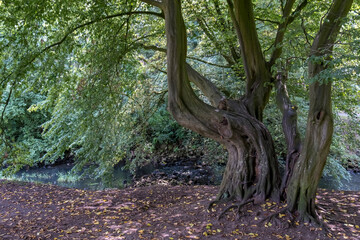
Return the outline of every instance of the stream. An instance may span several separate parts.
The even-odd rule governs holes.
[[[114,175],[116,180],[109,183],[105,183],[100,180],[102,179],[95,179],[88,177],[80,177],[80,172],[79,174],[75,174],[71,172],[73,165],[67,164],[63,164],[52,167],[36,168],[25,170],[21,170],[12,176],[4,179],[31,182],[37,182],[49,184],[53,184],[58,185],[64,187],[74,188],[92,190],[102,190],[108,188],[124,188],[124,182],[131,182],[132,177],[130,173],[126,171],[121,170],[121,168],[114,169]]]
[[[73,165],[63,164],[58,166],[43,168],[37,168],[20,171],[14,175],[5,179],[32,182],[38,182],[58,185],[65,187],[94,190],[102,190],[108,188],[124,188],[126,184],[131,182],[132,178],[131,174],[127,171],[122,170],[120,167],[114,170],[114,181],[106,184],[99,179],[93,179],[88,177],[80,178],[80,175],[75,175],[70,171]],[[343,180],[339,182],[329,177],[324,177],[320,180],[319,187],[322,188],[338,190],[343,190],[360,191],[360,173],[356,173],[350,172],[350,181]],[[188,171],[188,167],[184,165],[182,170],[180,166],[169,166],[163,169],[154,170],[157,171],[173,172]],[[212,177],[219,180],[214,183],[220,184],[221,177],[220,173],[223,171],[216,171]],[[4,179],[1,175],[0,178]]]
[[[319,184],[319,188],[332,189],[337,190],[356,191],[360,191],[360,173],[355,173],[351,171],[348,173],[350,174],[350,178],[349,181],[345,180],[344,179],[339,182],[338,183],[335,179],[328,177],[322,177]]]

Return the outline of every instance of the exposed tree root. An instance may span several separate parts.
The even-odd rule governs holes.
[[[219,220],[229,211],[234,208],[237,208],[239,206],[235,205],[231,205],[231,206],[227,208],[223,211],[222,212],[218,217],[218,221]]]
[[[249,200],[241,202],[240,204],[236,205],[232,205],[224,210],[219,216],[218,219],[219,220],[230,210],[234,208],[237,208],[237,214],[240,215],[240,209],[245,205],[249,203],[253,203],[254,201],[254,199],[249,199]]]
[[[315,217],[310,215],[311,214],[305,214],[305,215],[300,217],[300,221],[307,222],[310,224],[314,225],[313,226],[322,228],[325,232],[330,232],[330,228],[327,223],[322,220],[318,214],[317,213]]]
[[[235,198],[232,197],[228,198],[218,199],[218,198],[210,202],[207,209],[210,210],[211,210],[213,206],[217,204],[222,203],[233,200]]]
[[[297,219],[299,223],[300,222],[303,222],[308,223],[314,226],[314,227],[318,227],[322,228],[324,232],[330,232],[330,229],[328,225],[323,221],[321,219],[317,213],[316,217],[309,215],[311,214],[306,214],[297,216],[293,213],[287,208],[285,208],[280,210],[273,214],[272,214],[265,218],[260,221],[259,223],[270,222],[275,222],[276,225],[281,226],[284,228],[288,228],[294,225]],[[289,221],[285,222],[278,219],[278,217],[282,214],[286,214],[289,219]]]
[[[318,211],[319,210],[326,212],[327,210],[320,206],[319,205],[318,203],[315,207]]]
[[[285,228],[290,227],[290,225],[286,223],[284,223],[280,221],[276,218],[281,214],[288,213],[290,218],[291,223],[292,222],[294,218],[293,214],[286,208],[284,208],[273,214],[272,214],[265,218],[261,220],[260,220],[259,224],[260,223],[275,221],[275,222],[277,225],[281,225]]]

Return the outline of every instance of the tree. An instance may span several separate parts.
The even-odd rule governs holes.
[[[286,90],[289,58],[284,57],[284,47],[288,45],[285,40],[292,24],[300,21],[307,43],[309,34],[300,19],[301,14],[310,4],[307,0],[299,1],[291,0],[275,2],[271,10],[278,8],[275,21],[259,19],[254,10],[254,3],[261,5],[267,1],[234,0],[220,1],[204,1],[205,8],[219,19],[219,28],[213,29],[206,24],[206,17],[194,15],[190,22],[201,29],[222,58],[222,63],[216,63],[188,56],[188,38],[183,13],[182,4],[196,3],[190,1],[170,0],[142,0],[146,5],[131,0],[124,2],[114,1],[84,4],[78,3],[71,7],[65,4],[47,4],[39,6],[39,1],[29,2],[22,13],[14,3],[4,1],[4,21],[0,26],[13,26],[15,31],[4,28],[1,33],[7,36],[1,43],[3,47],[3,62],[1,84],[15,88],[19,80],[32,87],[40,85],[36,79],[50,73],[43,69],[50,66],[53,72],[45,84],[53,99],[74,98],[79,95],[94,103],[96,111],[90,105],[87,109],[95,117],[104,114],[103,104],[112,106],[112,112],[128,98],[129,92],[133,92],[133,84],[126,85],[122,82],[140,76],[138,72],[131,72],[126,68],[138,67],[139,62],[147,62],[146,58],[137,58],[131,55],[138,51],[154,50],[167,55],[168,109],[179,124],[206,137],[211,138],[225,146],[229,154],[228,160],[217,200],[239,198],[243,203],[252,202],[259,203],[270,197],[276,200],[281,196],[287,199],[290,211],[299,211],[304,220],[316,220],[314,201],[316,188],[328,154],[332,133],[331,100],[331,81],[323,82],[322,78],[315,79],[330,66],[332,52],[342,24],[352,5],[352,0],[334,0],[320,27],[315,27],[321,19],[315,20],[316,24],[311,24],[311,32],[318,32],[309,51],[303,50],[302,57],[309,55],[308,74],[313,81],[310,85],[310,105],[306,137],[302,143],[297,125],[297,108],[291,101]],[[281,184],[278,164],[272,137],[264,123],[264,111],[275,85],[277,103],[283,115],[283,130],[287,145],[286,169]],[[187,63],[190,59],[213,65],[233,69],[239,81],[245,81],[245,93],[240,98],[232,99],[225,94],[212,82]],[[258,21],[271,23],[276,36],[261,38]],[[167,45],[165,49],[160,46],[164,26]],[[13,13],[28,24],[24,26],[11,17]],[[155,19],[165,19],[165,27],[162,21],[156,20],[156,24],[146,26]],[[140,27],[145,36],[140,35],[132,25]],[[71,21],[59,30],[57,23]],[[121,97],[121,103],[112,104],[117,97]],[[323,14],[327,10],[323,5],[318,14]],[[196,95],[195,88],[199,89],[203,95]],[[160,64],[154,68],[164,71]],[[87,117],[83,116],[91,123],[93,117]],[[38,36],[29,39],[29,33]],[[142,19],[135,16],[147,16]],[[14,50],[18,55],[11,55]]]
[[[282,50],[281,44],[287,27],[293,20],[295,13],[291,15],[292,6],[296,1],[287,1],[283,11],[283,18],[278,27],[278,31],[275,40],[275,47],[269,62],[265,61],[258,39],[251,1],[228,1],[229,9],[240,45],[247,82],[247,91],[243,98],[237,101],[226,99],[214,87],[206,88],[202,87],[206,79],[201,78],[192,68],[186,65],[187,46],[185,25],[182,17],[180,1],[154,1],[146,1],[162,9],[165,15],[167,42],[167,58],[169,93],[169,110],[180,124],[207,137],[212,138],[226,146],[229,153],[229,158],[220,189],[218,199],[227,198],[240,198],[244,202],[251,200],[256,202],[263,201],[268,197],[278,196],[278,170],[272,138],[265,126],[261,123],[263,111],[267,103],[271,89],[270,84],[274,78],[271,72],[271,68],[281,54]],[[303,218],[316,221],[315,204],[315,196],[317,187],[329,150],[333,128],[331,106],[331,83],[324,83],[314,82],[310,88],[310,107],[305,145],[300,153],[300,160],[296,159],[301,148],[296,127],[296,121],[291,121],[291,115],[286,112],[296,110],[285,102],[279,105],[283,106],[284,122],[284,131],[291,149],[287,164],[294,169],[286,172],[285,178],[290,180],[290,186],[285,179],[283,189],[289,189],[288,200],[290,210],[298,210]],[[330,56],[341,25],[341,19],[345,17],[350,9],[353,1],[339,1],[335,0],[318,32],[311,49],[311,56]],[[210,100],[213,104],[213,108],[203,103],[194,93],[190,85],[190,81],[197,85]],[[309,62],[309,77],[314,77],[327,67],[322,63],[313,63]],[[298,8],[298,12],[306,5],[305,1]],[[200,78],[203,84],[197,83]],[[284,95],[284,91],[278,93]]]
[[[312,220],[316,219],[315,202],[316,189],[329,152],[333,130],[333,121],[331,99],[331,82],[326,82],[320,83],[316,81],[310,85],[310,106],[307,125],[306,134],[301,152],[288,188],[288,203],[291,210],[299,210],[301,218],[308,220]],[[320,29],[313,42],[310,52],[311,56],[321,57],[325,59],[331,58],[332,51],[341,26],[341,21],[348,13],[352,5],[352,1],[334,1]],[[320,62],[310,62],[308,67],[309,77],[314,77],[327,68],[327,64],[323,60]]]

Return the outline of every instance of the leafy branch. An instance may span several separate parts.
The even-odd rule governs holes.
[[[67,32],[59,41],[52,44],[44,48],[37,53],[35,53],[33,57],[27,62],[18,68],[20,71],[24,71],[24,69],[36,60],[40,55],[49,50],[57,46],[59,46],[73,33],[77,30],[95,23],[114,18],[118,17],[135,15],[136,14],[140,14],[151,15],[156,16],[162,18],[164,17],[162,13],[153,12],[149,11],[133,11],[131,12],[117,13],[115,14],[106,16],[89,21],[79,25],[67,31]],[[7,79],[11,77],[16,71],[13,71],[4,78],[1,82],[2,83]]]

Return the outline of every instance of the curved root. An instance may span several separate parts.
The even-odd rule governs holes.
[[[210,210],[211,210],[214,205],[225,202],[233,200],[233,198],[225,198],[221,199],[216,199],[210,202],[207,209]]]
[[[219,220],[229,211],[234,208],[235,208],[239,207],[237,205],[233,205],[227,208],[223,211],[222,212],[218,217],[218,221]]]
[[[291,220],[295,219],[293,218],[293,214],[286,208],[285,208],[283,209],[282,209],[272,214],[261,220],[260,221],[259,223],[268,222],[269,222],[275,218],[280,214],[287,213],[290,215]]]
[[[275,221],[275,223],[281,225],[286,226],[285,228],[292,226],[296,219],[300,222],[305,222],[310,224],[316,227],[320,227],[326,232],[330,232],[330,229],[328,225],[320,219],[318,215],[316,217],[309,215],[311,214],[306,214],[298,216],[294,215],[288,208],[284,208],[274,213],[259,221],[259,223]],[[277,217],[281,215],[281,214],[285,214],[289,217],[289,221],[284,223],[284,222],[279,221]]]
[[[300,216],[300,220],[308,223],[314,226],[315,227],[319,227],[323,229],[323,231],[327,232],[331,232],[330,228],[327,223],[323,221],[320,217],[318,213],[316,213],[316,216],[311,216],[311,215],[306,213],[302,216]]]
[[[249,199],[249,200],[241,202],[240,204],[236,205],[232,205],[224,210],[219,216],[218,219],[219,220],[230,210],[234,208],[237,208],[237,214],[240,215],[240,209],[245,205],[249,203],[253,203],[254,201],[254,199]]]

